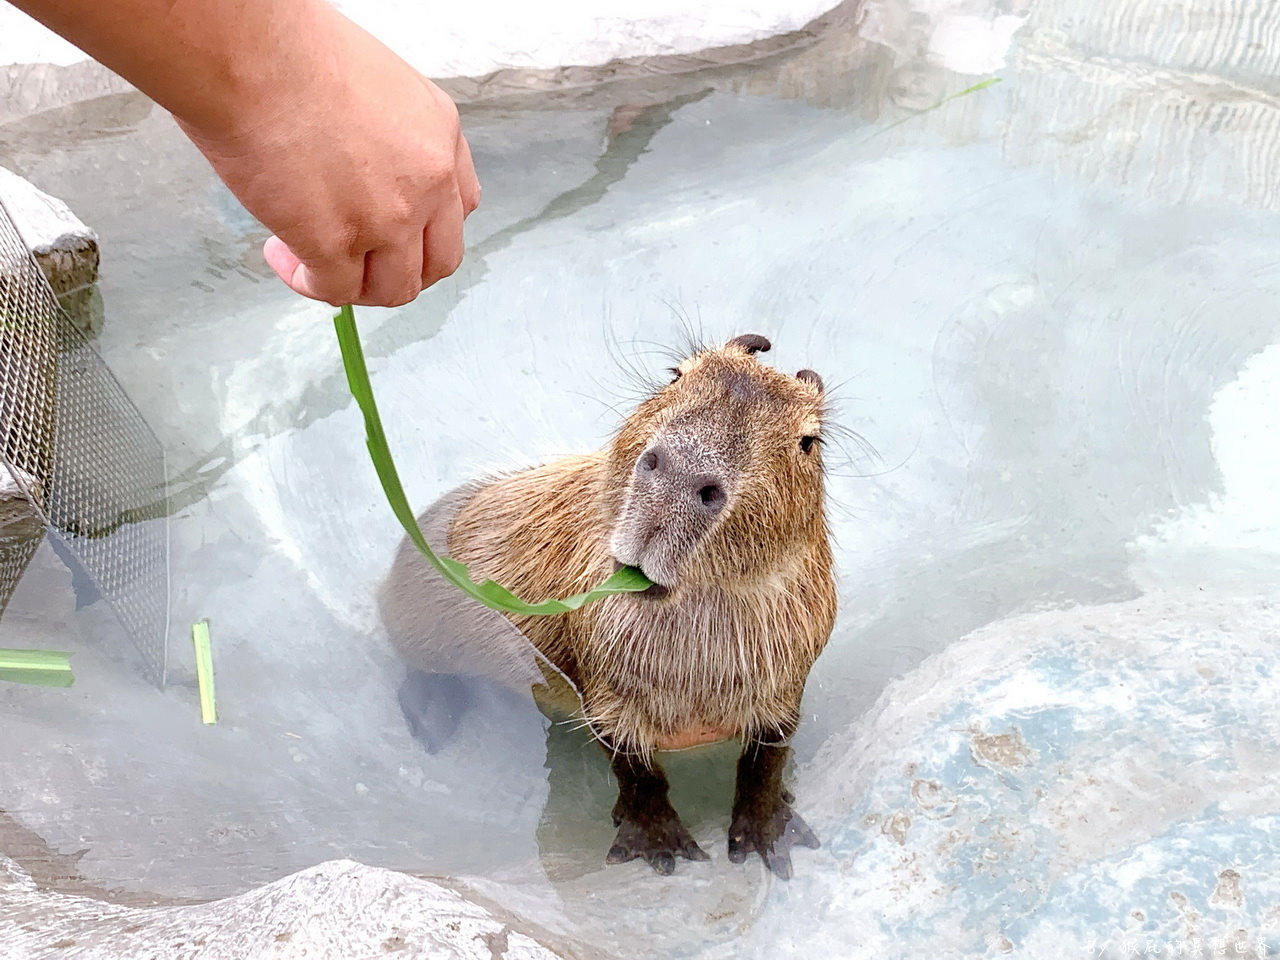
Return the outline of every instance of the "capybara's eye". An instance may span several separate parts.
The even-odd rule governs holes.
[[[672,383],[681,378],[682,373],[678,367],[671,367],[667,370],[672,376]]]
[[[807,435],[800,438],[800,449],[805,453],[811,452],[815,445],[821,443],[821,438],[817,436]]]

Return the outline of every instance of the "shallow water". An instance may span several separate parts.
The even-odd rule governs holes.
[[[770,336],[779,369],[816,368],[835,389],[836,423],[856,433],[828,450],[842,614],[811,681],[796,752],[799,807],[831,842],[819,853],[798,852],[791,890],[723,857],[731,762],[711,752],[673,759],[677,804],[713,860],[661,881],[638,864],[604,869],[612,788],[604,760],[581,734],[551,730],[531,704],[496,697],[479,705],[444,752],[429,756],[407,733],[394,697],[402,670],[381,634],[371,599],[400,537],[365,457],[360,421],[346,394],[326,310],[289,296],[259,264],[260,233],[164,117],[133,95],[106,99],[0,127],[0,160],[67,202],[102,235],[104,323],[98,346],[164,442],[172,470],[173,685],[163,694],[146,685],[101,603],[76,612],[70,575],[44,547],[4,617],[6,643],[76,651],[74,690],[0,689],[0,809],[74,864],[81,885],[160,897],[217,897],[339,855],[420,873],[463,876],[582,946],[583,956],[813,956],[789,913],[836,925],[857,873],[853,789],[829,772],[842,743],[865,743],[869,711],[936,692],[909,684],[916,666],[981,627],[1015,649],[1024,614],[1168,595],[1192,605],[1206,589],[1225,602],[1272,593],[1280,554],[1276,402],[1280,397],[1280,238],[1273,227],[1280,200],[1280,41],[1262,3],[1209,3],[1195,21],[1148,3],[947,4],[870,2],[862,19],[813,46],[742,67],[469,108],[466,121],[486,190],[460,273],[404,310],[361,312],[376,390],[410,497],[422,505],[473,476],[599,446],[689,333],[709,342],[752,331]],[[205,616],[214,624],[221,723],[201,727],[183,626]],[[864,941],[851,929],[822,938],[819,955],[848,956]],[[1003,82],[949,100],[995,71]]]

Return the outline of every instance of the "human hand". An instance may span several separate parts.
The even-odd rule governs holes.
[[[422,289],[455,272],[463,257],[463,221],[479,204],[480,188],[453,100],[374,38],[324,5],[272,73],[262,92],[222,122],[200,127],[180,118],[180,124],[234,194],[274,235],[264,244],[264,258],[282,280],[301,295],[335,304],[397,306],[413,300]]]

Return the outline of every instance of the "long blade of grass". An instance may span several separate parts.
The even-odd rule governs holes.
[[[64,652],[37,650],[0,649],[0,681],[4,681],[43,686],[70,687],[74,681],[69,660],[70,655]]]
[[[205,725],[217,723],[217,715],[212,654],[208,620],[201,620],[192,625],[192,635],[195,652],[195,662],[202,720]]]
[[[880,135],[901,125],[939,108],[959,98],[976,93],[1002,82],[1002,77],[991,77],[945,97],[928,106],[888,124],[884,127],[877,130],[872,134],[872,138]]]
[[[527,602],[493,580],[476,583],[462,563],[436,553],[427,542],[418,525],[404,492],[388,446],[372,390],[352,308],[344,305],[333,318],[350,390],[364,417],[366,433],[366,444],[388,502],[412,542],[444,578],[477,601],[494,610],[522,615],[553,615],[565,613],[607,596],[644,590],[652,584],[639,569],[631,567],[621,568],[592,590],[564,599],[551,599],[536,604]]]

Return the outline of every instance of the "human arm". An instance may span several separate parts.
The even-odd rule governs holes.
[[[453,101],[382,44],[322,0],[16,0],[16,5],[124,77],[172,113],[233,193],[274,235],[263,248],[266,260],[283,280],[300,293],[336,304],[396,305],[412,299],[424,287],[453,272],[462,258],[462,222],[479,201],[479,187]]]

